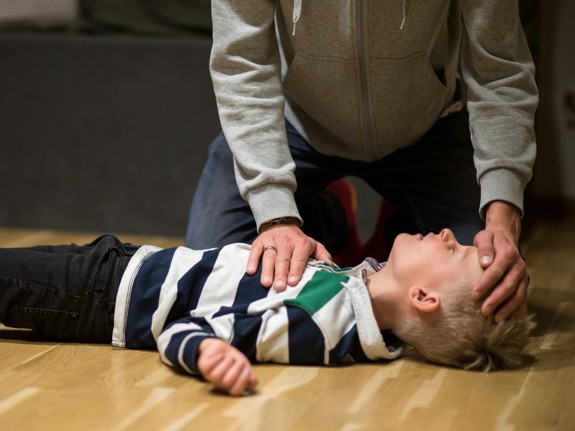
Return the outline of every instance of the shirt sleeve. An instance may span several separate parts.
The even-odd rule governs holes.
[[[218,338],[208,323],[203,319],[189,318],[179,319],[170,325],[160,334],[157,341],[157,345],[161,360],[165,364],[179,371],[194,375],[201,375],[197,367],[197,362],[199,354],[199,346],[202,340],[209,338]]]
[[[301,220],[293,195],[296,187],[295,166],[288,147],[284,115],[284,97],[282,85],[280,57],[274,22],[276,1],[270,0],[219,0],[212,2],[213,40],[210,68],[222,129],[233,153],[236,179],[241,196],[247,200],[254,215],[258,228],[263,222],[280,217],[295,217]]]
[[[505,200],[523,210],[523,193],[527,182],[531,179],[536,150],[534,127],[534,116],[538,101],[538,94],[534,76],[534,66],[519,18],[517,0],[462,0],[463,29],[461,51],[462,73],[467,92],[467,104],[470,116],[471,135],[474,147],[474,159],[481,188],[480,214],[484,217],[485,205],[494,200]]]

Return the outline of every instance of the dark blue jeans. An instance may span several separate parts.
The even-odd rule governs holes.
[[[359,162],[321,154],[314,150],[291,125],[287,122],[288,141],[296,166],[297,190],[295,196],[298,207],[305,222],[303,228],[318,231],[314,226],[323,225],[330,216],[329,211],[317,211],[318,205],[313,204],[319,193],[331,182],[347,176],[355,176],[361,178],[396,208],[395,214],[401,221],[403,231],[411,233],[437,232],[446,227],[451,228],[460,242],[471,244],[476,233],[485,226],[479,215],[480,190],[476,178],[467,112],[463,111],[441,119],[417,144],[401,149],[382,159],[374,162]],[[254,219],[247,202],[241,198],[235,181],[232,154],[222,133],[210,146],[209,156],[193,199],[186,238],[186,245],[195,248],[207,248],[235,242],[251,242],[257,235]],[[324,238],[314,238],[325,244]]]
[[[42,246],[23,248],[0,249],[0,322],[10,327],[31,329],[40,336],[60,340],[99,343],[110,343],[112,336],[116,295],[121,277],[131,257],[139,247],[121,243],[117,238],[110,236],[103,236],[86,245]]]

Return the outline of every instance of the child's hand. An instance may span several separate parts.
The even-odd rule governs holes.
[[[237,349],[222,340],[215,338],[207,338],[200,343],[199,350],[199,355],[197,365],[204,379],[212,383],[218,388],[228,392],[231,395],[238,396],[244,394],[244,391],[253,389],[257,384],[257,378],[249,361],[245,355]]]

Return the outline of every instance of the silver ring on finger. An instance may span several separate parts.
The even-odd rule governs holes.
[[[268,245],[270,246],[265,246],[264,249],[264,253],[269,250],[274,250],[277,254],[277,248],[273,245]]]

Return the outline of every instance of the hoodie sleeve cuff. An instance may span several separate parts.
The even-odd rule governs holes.
[[[298,219],[301,225],[303,223],[296,205],[292,190],[288,188],[275,185],[271,186],[266,186],[256,190],[252,190],[247,197],[248,202],[254,216],[257,227],[258,233],[262,224],[268,221],[284,217],[292,217]]]
[[[485,220],[487,205],[492,202],[498,200],[507,202],[517,207],[520,211],[523,218],[524,191],[525,184],[520,177],[511,171],[506,169],[497,169],[486,172],[480,180],[481,191],[480,216]]]

